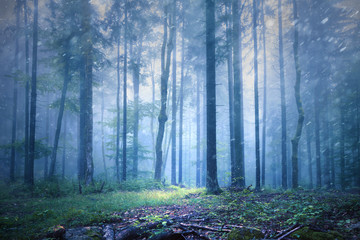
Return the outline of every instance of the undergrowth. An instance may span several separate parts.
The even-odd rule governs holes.
[[[27,189],[28,187],[21,184],[5,185],[4,183],[0,188],[0,238],[5,239],[30,239],[37,238],[49,231],[55,226],[60,225],[70,227],[93,224],[99,224],[112,221],[119,221],[123,212],[133,208],[144,206],[155,206],[177,204],[182,204],[181,199],[188,194],[199,192],[199,190],[179,188],[175,187],[167,188],[156,182],[149,180],[147,181],[134,181],[121,184],[116,184],[112,183],[104,186],[101,193],[99,193],[102,183],[97,183],[93,186],[87,187],[83,186],[82,195],[78,191],[78,185],[70,181],[49,183],[43,182],[36,184],[32,191]]]

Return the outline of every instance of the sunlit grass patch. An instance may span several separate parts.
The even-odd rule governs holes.
[[[2,198],[0,201],[0,236],[9,239],[20,239],[35,238],[41,236],[53,227],[57,225],[62,225],[66,227],[94,224],[100,224],[106,221],[116,221],[116,218],[121,218],[121,213],[130,209],[145,206],[155,206],[177,204],[182,204],[181,200],[188,194],[199,192],[201,190],[178,188],[172,188],[169,192],[165,189],[161,190],[143,190],[138,192],[130,191],[114,191],[106,193],[81,195],[77,194],[73,194],[69,196],[52,198],[47,197],[27,198],[14,198],[6,199]]]

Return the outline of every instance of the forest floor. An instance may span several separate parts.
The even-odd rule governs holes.
[[[53,197],[44,196],[0,197],[0,239],[141,239],[290,239],[360,239],[360,195],[356,193],[350,193],[335,191],[274,191],[266,190],[259,192],[255,192],[247,190],[235,192],[225,190],[219,196],[207,195],[203,189],[187,189],[175,187],[169,187],[165,189],[132,191],[116,191],[104,193],[87,193]]]

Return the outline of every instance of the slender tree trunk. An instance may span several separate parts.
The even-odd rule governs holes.
[[[82,16],[81,22],[82,30],[82,51],[81,56],[80,79],[80,132],[79,167],[79,180],[85,180],[85,185],[93,184],[93,170],[92,146],[93,122],[92,99],[92,71],[93,63],[91,33],[91,7],[88,0],[81,0]]]
[[[200,181],[201,175],[200,168],[201,164],[200,159],[200,81],[199,72],[197,72],[197,77],[196,75],[197,80],[196,101],[196,187],[200,187]]]
[[[343,102],[341,103],[340,114],[340,185],[342,190],[345,190],[346,186],[345,175],[345,106]],[[339,98],[342,99],[342,97]]]
[[[312,189],[313,187],[313,180],[312,165],[312,161],[311,144],[311,138],[309,124],[311,123],[308,123],[306,127],[307,146],[307,148],[308,163],[309,179],[309,188]]]
[[[286,111],[285,94],[285,90],[284,67],[283,45],[282,26],[282,8],[281,10],[282,1],[278,0],[278,13],[279,35],[279,54],[280,76],[280,82],[281,104],[281,120],[282,136],[281,140],[282,152],[282,159],[281,163],[282,167],[282,187],[283,189],[287,189],[287,151],[286,143],[287,145],[286,126]]]
[[[321,169],[320,142],[320,129],[319,116],[320,106],[319,99],[318,95],[320,91],[319,83],[317,83],[316,87],[315,85],[314,100],[314,112],[315,122],[314,120],[315,127],[314,125],[315,131],[315,143],[316,163],[316,185],[319,189],[321,186]]]
[[[254,51],[254,87],[255,109],[255,142],[256,150],[255,148],[256,162],[256,189],[259,190],[260,188],[260,141],[259,122],[259,109],[258,88],[258,61],[257,56],[258,58],[257,41],[257,30],[256,32],[257,24],[257,1],[253,0],[253,29]]]
[[[106,162],[105,151],[104,126],[104,90],[104,82],[102,78],[101,80],[101,87],[102,85],[101,94],[101,141],[102,157],[104,169],[105,177],[106,182],[108,178]],[[118,167],[117,165],[117,169],[118,171]]]
[[[184,98],[183,94],[184,88],[184,72],[185,52],[185,45],[184,41],[185,27],[185,10],[183,5],[182,20],[182,31],[181,52],[181,74],[180,91],[179,93],[180,97],[180,101],[179,105],[180,109],[179,124],[179,180],[178,178],[179,184],[182,184],[183,178],[183,112]]]
[[[202,104],[203,114],[203,125],[202,123],[203,129],[203,136],[202,138],[204,142],[203,141],[202,147],[203,145],[202,154],[202,173],[201,186],[204,187],[206,186],[207,165],[207,146],[205,141],[207,138],[207,130],[206,132],[207,127],[206,102],[207,97],[206,96],[206,82],[204,79],[203,84],[203,99]]]
[[[233,20],[233,36],[232,40],[233,48],[233,59],[234,81],[234,137],[235,157],[232,176],[232,186],[237,187],[243,188],[245,186],[244,163],[242,141],[242,130],[243,132],[242,123],[242,94],[241,71],[240,38],[240,33],[241,35],[240,27],[239,4],[239,0],[233,0],[232,4]]]
[[[134,126],[133,147],[133,153],[134,157],[133,162],[133,177],[135,180],[138,176],[138,140],[139,118],[139,89],[140,69],[140,65],[142,49],[142,35],[139,40],[140,41],[138,51],[136,55],[136,59],[133,62],[133,81],[134,91]]]
[[[167,28],[168,10],[169,6],[167,4],[164,11],[165,15],[164,22],[164,38],[162,47],[161,60],[161,70],[162,68],[161,77],[161,104],[160,111],[158,119],[159,123],[159,128],[157,137],[156,142],[156,155],[155,176],[155,180],[161,181],[162,153],[162,144],[164,135],[165,125],[167,118],[166,111],[167,93],[169,73],[171,53],[173,48],[172,43],[173,45],[174,28],[172,27],[172,23],[170,23],[171,28],[170,32],[169,41],[167,39]]]
[[[206,76],[207,108],[207,178],[206,187],[208,192],[211,193],[216,194],[220,192],[217,177],[217,168],[216,145],[216,81],[215,66],[216,68],[215,59],[215,0],[206,0]]]
[[[231,20],[229,16],[230,14],[229,9],[231,9],[230,5],[229,7],[230,2],[226,7],[226,14],[228,18],[226,22],[226,31],[227,53],[227,62],[228,84],[229,106],[229,122],[230,144],[230,157],[231,173],[234,175],[230,178],[235,180],[234,172],[235,174],[235,151],[234,130],[234,111],[233,82],[233,71],[232,64],[233,66],[232,57],[232,50],[231,45],[232,47],[231,34]]]
[[[28,163],[29,159],[29,96],[30,92],[29,79],[30,79],[29,74],[29,67],[30,63],[29,52],[29,36],[28,17],[27,2],[28,1],[24,0],[24,11],[25,43],[25,71],[26,75],[25,96],[25,137],[24,144],[25,144],[24,148],[25,152],[24,151],[25,163],[25,167]]]
[[[56,129],[53,147],[51,157],[51,161],[49,173],[49,178],[53,178],[55,174],[56,160],[59,141],[60,135],[63,116],[64,112],[66,96],[68,84],[70,80],[69,67],[69,58],[68,45],[68,41],[65,46],[64,61],[65,65],[64,70],[64,78],[62,91],[58,116],[57,121]]]
[[[50,97],[49,93],[47,93],[46,106],[46,123],[45,130],[46,142],[47,146],[50,146],[50,135],[49,131],[50,119],[50,111],[49,107],[50,103]],[[48,179],[49,173],[49,169],[48,165],[49,161],[49,157],[47,155],[44,160],[44,178],[45,180]]]
[[[171,156],[172,156],[171,161],[171,183],[172,185],[176,185],[176,108],[177,110],[176,103],[176,51],[176,24],[177,26],[176,19],[176,0],[173,0],[174,7],[173,8],[173,21],[172,19],[174,31],[173,44],[173,51],[172,78],[172,118],[171,137],[172,141]]]
[[[35,149],[35,139],[36,117],[36,111],[37,89],[37,60],[38,38],[38,0],[34,0],[34,14],[33,37],[33,46],[32,69],[31,91],[30,112],[30,119],[29,152],[29,161],[27,165],[25,171],[25,183],[32,185],[34,185],[34,171]]]
[[[296,0],[293,0],[293,10],[295,26],[293,47],[294,53],[294,58],[296,74],[296,80],[294,88],[295,90],[295,96],[298,113],[298,119],[296,131],[294,136],[292,140],[291,139],[292,145],[292,188],[294,189],[298,188],[298,179],[299,181],[298,172],[298,147],[302,132],[303,125],[304,119],[304,112],[301,99],[300,92],[301,71],[300,67],[298,49],[299,45],[298,28],[298,24],[297,5]]]
[[[65,171],[66,155],[66,145],[67,129],[67,118],[65,113],[64,120],[64,130],[63,135],[64,133],[63,140],[63,147],[62,164],[62,178],[64,181],[65,177]]]
[[[153,169],[155,169],[156,156],[155,145],[155,132],[154,127],[155,109],[155,84],[154,67],[154,63],[152,63],[151,66],[151,73],[152,91],[152,115],[150,121],[151,134],[152,138],[153,152],[152,150],[153,156]]]
[[[266,31],[265,14],[264,10],[265,0],[262,0],[261,15],[261,20],[263,28],[262,27],[263,41],[263,79],[264,77],[263,84],[264,87],[263,92],[263,112],[262,139],[262,160],[261,183],[263,187],[265,184],[265,173],[266,167],[265,169],[266,157],[266,137],[267,115],[267,68],[266,47]]]
[[[117,41],[117,86],[116,105],[116,125],[116,153],[115,157],[116,171],[116,176],[117,182],[120,182],[119,162],[119,155],[120,135],[120,32]]]
[[[323,134],[324,154],[324,173],[323,171],[324,177],[324,186],[329,189],[331,180],[330,175],[330,165],[331,167],[330,158],[330,150],[329,125],[329,106],[328,108],[329,103],[328,90],[328,85],[326,77],[322,82],[322,88],[324,92],[323,98],[324,100],[322,106],[324,110],[323,119],[323,125],[324,129]]]
[[[127,5],[127,1],[125,1],[125,18],[124,45],[124,68],[123,89],[123,134],[122,138],[123,142],[123,147],[122,152],[123,150],[122,180],[126,182],[127,176],[127,125],[127,44],[128,26]]]
[[[17,136],[16,137],[17,123],[17,116],[18,88],[17,79],[15,79],[14,78],[13,87],[13,103],[12,128],[11,149],[10,170],[10,181],[13,182],[15,181],[15,159],[16,157],[15,144]],[[16,8],[16,26],[15,47],[15,78],[19,72],[19,61],[18,57],[19,53],[19,41],[20,33],[19,35],[20,21],[20,2],[21,1],[17,0],[15,8]]]

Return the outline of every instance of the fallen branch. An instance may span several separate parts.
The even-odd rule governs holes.
[[[297,227],[281,236],[281,237],[278,238],[278,240],[280,240],[288,236],[294,232],[304,227],[305,226],[301,225]]]
[[[222,229],[222,230],[209,227],[196,225],[192,224],[188,224],[180,223],[181,226],[186,227],[194,228],[199,229],[211,231],[216,232],[229,232],[232,230],[226,229]]]
[[[272,238],[276,239],[280,237],[287,232],[291,231],[293,229],[299,225],[297,224],[295,224],[293,225],[288,228],[284,230],[280,231],[280,233],[279,233]]]

